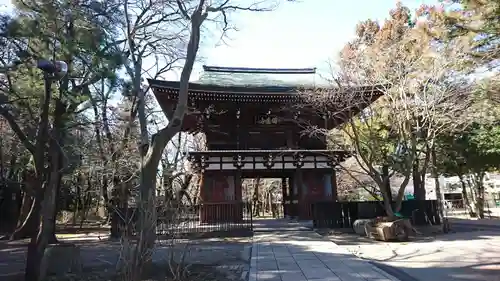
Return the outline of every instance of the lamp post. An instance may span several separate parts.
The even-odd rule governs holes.
[[[35,161],[37,178],[39,182],[43,181],[46,169],[45,166],[46,145],[49,139],[49,113],[51,97],[51,90],[52,82],[60,79],[65,76],[68,70],[67,63],[60,61],[55,61],[41,60],[37,63],[37,67],[43,71],[45,87],[45,91],[41,106],[41,113],[40,117],[36,143]],[[40,280],[40,266],[44,251],[48,243],[47,228],[49,218],[45,216],[36,216],[34,224],[42,227],[35,233],[33,233],[29,244],[28,249],[25,272],[25,281]],[[50,187],[40,188],[43,186],[38,186],[33,208],[38,212],[44,213],[47,208],[47,214],[53,214],[52,208],[56,208],[49,201],[49,196],[56,196],[50,192]]]
[[[52,94],[51,90],[52,82],[62,79],[66,75],[68,71],[68,67],[66,63],[62,61],[39,60],[37,64],[38,68],[43,71],[45,88],[44,97],[42,104],[42,116],[45,118],[41,118],[40,122],[40,129],[44,130],[41,135],[46,137],[48,133],[48,112]]]
[[[47,143],[49,148],[49,164],[50,176],[48,176],[50,182],[44,183],[45,188],[38,188],[35,200],[34,207],[41,215],[36,217],[36,225],[39,225],[38,233],[33,235],[29,244],[28,249],[25,272],[25,281],[33,281],[43,279],[42,272],[40,272],[43,254],[51,237],[48,237],[54,230],[53,222],[55,218],[57,192],[55,180],[60,180],[60,175],[55,176],[53,172],[58,173],[58,166],[61,161],[57,158],[63,157],[59,154],[56,158],[56,153],[51,153],[56,146],[49,136],[49,119],[50,103],[52,99],[52,83],[62,79],[68,74],[68,66],[66,62],[56,60],[56,34],[60,33],[55,25],[53,32],[54,35],[52,45],[53,55],[52,60],[40,59],[37,63],[37,68],[43,71],[44,83],[45,88],[44,95],[41,105],[41,113],[39,123],[39,131],[37,134],[35,159],[38,181],[41,182],[45,177],[47,170],[45,166],[46,161]],[[64,105],[59,97],[56,101],[55,111],[56,115],[53,126],[57,127],[57,118],[58,112],[64,112]],[[71,15],[71,10],[64,14],[65,17],[64,22],[72,22]],[[51,50],[49,42],[46,49]],[[71,24],[65,28],[72,28]],[[56,240],[54,235],[52,240]]]
[[[48,119],[50,103],[52,94],[51,90],[52,82],[58,80],[62,78],[66,75],[68,71],[68,67],[66,63],[62,61],[39,60],[37,64],[38,68],[43,71],[44,81],[45,86],[44,97],[42,102],[41,111],[41,117],[39,123],[39,128],[40,132],[38,135],[37,143],[41,146],[43,142],[43,148],[39,149],[37,157],[39,162],[43,159],[45,151],[45,143],[48,137]],[[38,164],[42,166],[37,167],[37,171],[41,171],[43,168],[43,164]]]

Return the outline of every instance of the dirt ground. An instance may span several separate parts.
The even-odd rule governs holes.
[[[461,228],[460,231],[453,231],[444,235],[437,229],[427,229],[424,235],[412,238],[411,241],[402,243],[374,241],[365,237],[361,237],[351,232],[338,232],[321,233],[332,241],[360,257],[392,268],[402,274],[397,277],[404,281],[426,280],[453,281],[500,281],[500,229],[474,230]]]
[[[165,281],[167,264],[166,260],[171,256],[180,263],[182,255],[186,267],[186,280],[238,280],[244,272],[248,270],[250,254],[251,238],[237,238],[227,239],[213,238],[215,239],[179,240],[168,240],[158,241],[157,246],[153,254],[154,265],[147,271],[155,273],[144,276],[146,280],[160,280]],[[122,246],[119,242],[108,240],[106,235],[102,233],[84,233],[70,234],[58,234],[58,240],[67,243],[73,243],[79,246],[85,273],[77,279],[73,276],[69,276],[65,279],[56,279],[59,280],[113,280],[111,273],[116,272],[116,266],[120,258]],[[18,241],[0,241],[0,281],[21,280],[25,264],[27,246],[28,240],[20,240]]]

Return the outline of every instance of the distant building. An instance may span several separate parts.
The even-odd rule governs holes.
[[[462,183],[457,175],[450,177],[442,177],[440,180],[440,186],[443,199],[451,204],[452,202],[461,201],[463,198],[463,190]],[[500,174],[487,173],[484,179],[486,206],[493,207],[500,205]],[[425,181],[426,199],[431,200],[436,199],[435,179],[430,176],[430,174],[426,174]],[[391,180],[391,187],[393,194],[397,193],[400,185],[405,178],[399,177],[393,177]],[[412,195],[414,194],[413,182],[411,177],[405,189],[405,194]],[[467,180],[467,176],[465,176],[464,182],[470,197],[471,185]]]

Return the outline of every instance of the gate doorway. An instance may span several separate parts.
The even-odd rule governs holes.
[[[283,196],[282,187],[282,178],[262,178],[258,177],[256,178],[244,178],[242,181],[242,196],[244,201],[249,203],[251,207],[252,217],[255,218],[270,218],[279,219],[284,218]]]

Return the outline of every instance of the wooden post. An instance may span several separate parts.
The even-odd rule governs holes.
[[[303,177],[302,172],[300,168],[299,167],[296,171],[296,179],[295,177],[296,182],[295,183],[297,187],[296,201],[297,210],[298,210],[296,215],[297,215],[299,219],[303,217],[304,211],[302,207],[303,199]]]

